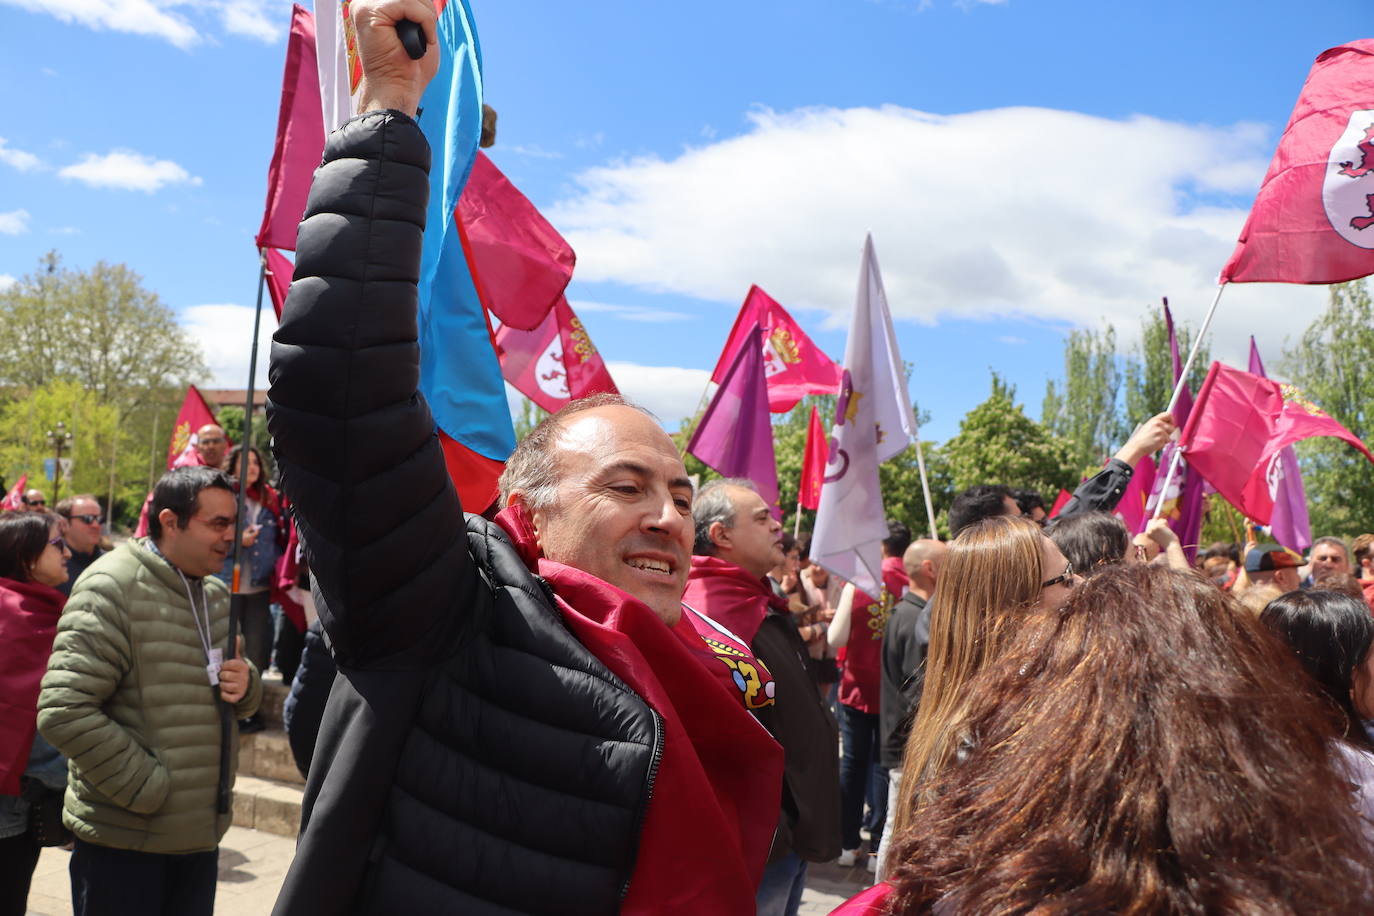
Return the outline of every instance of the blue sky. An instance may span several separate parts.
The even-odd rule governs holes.
[[[916,366],[911,395],[932,417],[922,436],[942,441],[987,393],[990,367],[1009,377],[1036,418],[1047,379],[1061,374],[1061,340],[1069,328],[1114,323],[1127,339],[1145,310],[1168,294],[1178,317],[1198,323],[1311,62],[1325,48],[1370,35],[1367,4],[1358,0],[1174,2],[810,0],[680,4],[610,0],[592,4],[471,0],[484,49],[487,98],[502,118],[493,158],[573,243],[580,260],[569,296],[624,390],[657,410],[670,428],[693,409],[749,283],[758,283],[784,304],[832,357],[842,356],[864,232],[872,230],[904,358]],[[0,79],[12,112],[0,131],[0,280],[30,272],[44,252],[55,247],[71,267],[103,260],[129,263],[203,342],[218,384],[243,385],[257,272],[252,240],[262,214],[290,6],[273,0],[83,0],[0,0]],[[1226,291],[1212,350],[1237,362],[1254,332],[1270,364],[1324,302],[1324,289],[1249,284]]]

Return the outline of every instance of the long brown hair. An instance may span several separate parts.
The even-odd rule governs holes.
[[[1124,565],[1105,571],[1080,587],[1061,610],[1035,610],[1010,634],[998,658],[968,684],[966,713],[973,744],[964,760],[945,769],[918,799],[912,825],[894,840],[893,913],[923,913],[942,898],[951,913],[1014,914],[1350,914],[1374,912],[1374,852],[1354,806],[1350,783],[1333,763],[1321,707],[1291,655],[1222,590],[1192,574],[1152,566]]]
[[[964,685],[995,656],[1008,617],[1018,616],[1039,599],[1043,577],[1042,531],[1035,523],[1019,517],[1001,516],[983,520],[966,528],[950,545],[931,600],[930,642],[922,696],[904,754],[903,775],[897,811],[889,813],[898,832],[908,824],[916,792],[953,757],[959,738]]]

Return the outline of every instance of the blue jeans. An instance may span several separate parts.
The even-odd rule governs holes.
[[[797,916],[805,884],[807,862],[794,853],[788,853],[785,857],[767,866],[756,896],[757,916]]]
[[[877,714],[865,713],[842,703],[839,707],[839,725],[842,747],[842,756],[840,768],[842,849],[858,849],[861,843],[860,828],[866,825],[875,841],[881,833],[886,817],[887,779],[885,771],[879,766],[879,718]],[[866,800],[871,814],[865,823],[863,815]]]

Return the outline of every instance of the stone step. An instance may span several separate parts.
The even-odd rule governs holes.
[[[285,836],[295,837],[299,831],[303,789],[299,786],[241,774],[237,777],[233,794],[233,825]]]
[[[263,694],[258,714],[269,728],[281,728],[283,724],[282,715],[282,709],[284,701],[289,693],[289,685],[281,685],[280,678],[277,674],[273,673],[263,677]]]
[[[288,736],[278,727],[255,733],[240,735],[238,774],[256,777],[303,786],[304,780],[297,768],[290,748]]]

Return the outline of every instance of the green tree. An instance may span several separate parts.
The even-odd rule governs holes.
[[[1064,348],[1064,380],[1058,384],[1052,379],[1048,383],[1042,409],[1041,423],[1072,446],[1074,462],[1085,472],[1096,470],[1116,449],[1127,433],[1118,405],[1120,380],[1115,329],[1109,325],[1104,331],[1074,330],[1067,336]]]
[[[101,403],[118,405],[126,415],[161,397],[167,389],[182,389],[207,373],[198,347],[177,323],[174,314],[154,293],[143,288],[140,276],[124,265],[99,262],[88,272],[63,268],[55,251],[42,258],[39,269],[14,283],[0,295],[0,323],[12,331],[0,338],[0,383],[23,389],[36,389],[57,380],[76,380]]]
[[[27,472],[30,486],[38,488],[54,503],[54,484],[45,477],[43,459],[54,457],[54,449],[48,444],[47,433],[61,421],[72,436],[71,445],[62,454],[72,460],[71,474],[62,478],[58,498],[82,492],[94,493],[103,503],[107,502],[113,473],[116,510],[127,503],[142,501],[145,482],[141,475],[145,455],[124,424],[117,406],[101,403],[94,394],[75,381],[55,381],[31,391],[27,397],[0,405],[0,468],[9,482]]]
[[[1332,285],[1328,308],[1309,325],[1296,345],[1284,353],[1283,370],[1306,396],[1367,443],[1374,430],[1374,407],[1370,407],[1370,392],[1374,390],[1374,307],[1366,282]],[[1325,437],[1305,440],[1297,445],[1314,535],[1354,536],[1374,528],[1374,470],[1363,456],[1341,441]]]
[[[540,423],[550,415],[549,411],[544,410],[527,397],[522,395],[520,412],[513,420],[515,438],[518,443]]]
[[[1045,494],[1053,494],[1061,488],[1072,489],[1079,480],[1074,445],[1026,416],[1021,405],[1015,402],[1015,388],[994,372],[992,376],[992,390],[989,398],[965,415],[960,425],[960,431],[939,450],[951,491],[956,493],[974,485],[996,483],[1032,489]]]

